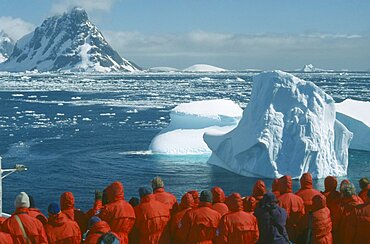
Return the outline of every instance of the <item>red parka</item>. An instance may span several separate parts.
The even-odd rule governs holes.
[[[0,231],[0,244],[13,244],[13,240],[10,234]]]
[[[40,210],[36,208],[29,208],[29,215],[37,219],[44,225],[48,222],[48,220],[44,214],[42,214]]]
[[[28,208],[18,208],[13,215],[2,223],[2,230],[7,233],[11,234],[13,241],[13,243],[18,244],[22,244],[27,242],[23,236],[22,231],[15,217],[16,214],[20,219],[24,227],[26,233],[31,242],[41,244],[48,243],[44,228],[40,221],[35,218],[30,216],[28,213],[29,212]]]
[[[277,199],[280,195],[280,192],[279,187],[280,189],[279,184],[279,179],[275,178],[272,183],[272,192],[276,197]]]
[[[167,205],[171,212],[172,210],[177,212],[178,204],[176,197],[171,193],[165,191],[164,188],[156,188],[153,192],[154,195],[156,200],[163,203]]]
[[[179,228],[179,224],[181,221],[186,212],[192,209],[194,204],[194,201],[192,195],[189,193],[187,193],[182,197],[180,205],[179,210],[171,219],[171,232],[172,240],[176,243],[180,242],[178,235]]]
[[[364,189],[360,191],[358,195],[363,201],[363,202],[367,202],[367,194],[370,189],[370,183],[368,186],[368,189]]]
[[[257,243],[259,236],[258,226],[257,222],[256,217],[249,213],[243,211],[243,205],[241,196],[237,193],[233,193],[227,198],[226,202],[231,212],[226,214],[222,217],[220,221],[216,239],[216,243],[243,243],[247,244],[252,243]]]
[[[302,219],[305,213],[304,204],[302,198],[292,193],[292,180],[291,176],[284,176],[279,179],[280,195],[278,199],[279,201],[278,205],[286,210],[288,216],[286,224],[286,228],[288,233],[289,238],[291,241],[295,241],[299,233],[298,226]]]
[[[72,220],[76,221],[80,228],[80,230],[83,234],[86,230],[87,226],[87,222],[88,220],[85,215],[80,209],[76,209],[75,206],[75,200],[74,196],[72,192],[65,192],[61,195],[60,200],[61,211],[71,220]]]
[[[313,190],[313,186],[312,177],[310,173],[304,173],[301,178],[300,181],[301,188],[300,189],[297,193],[296,191],[296,195],[300,196],[303,200],[305,208],[305,212],[307,213],[311,210],[312,206],[312,199],[315,195],[319,195],[321,194],[318,190],[314,189]]]
[[[212,208],[213,209],[220,213],[221,215],[222,216],[227,213],[229,212],[228,206],[225,203],[225,195],[223,190],[222,189],[222,188],[215,186],[217,187],[212,188],[211,192],[212,192],[213,199],[213,203]]]
[[[197,208],[199,204],[199,192],[195,190],[192,190],[187,192],[188,194],[189,192],[192,196],[194,200],[194,204],[193,208]]]
[[[179,236],[181,241],[180,243],[201,243],[203,244],[212,243],[216,236],[216,231],[218,227],[219,222],[221,218],[221,214],[211,208],[212,204],[209,202],[200,202],[199,207],[195,209],[188,211],[184,216],[180,224]]]
[[[248,196],[243,199],[243,205],[244,211],[248,212],[253,213],[257,205],[257,200],[252,196]]]
[[[104,234],[110,232],[116,236],[118,240],[119,239],[121,239],[113,232],[112,232],[107,222],[103,221],[98,221],[100,222],[95,223],[90,229],[85,241],[83,242],[86,244],[97,244],[100,237]]]
[[[253,188],[252,196],[248,196],[244,198],[243,202],[244,208],[246,212],[254,212],[255,209],[259,202],[263,197],[263,196],[266,192],[266,188],[265,183],[261,180],[257,180]]]
[[[331,234],[332,228],[332,223],[330,214],[330,210],[328,208],[327,209],[325,196],[324,196],[320,194],[313,197],[312,214],[312,244],[326,244],[331,243],[333,242],[332,233]]]
[[[327,178],[326,176],[324,183],[325,187],[325,191],[324,192],[320,192],[326,197],[327,208],[328,207],[331,212],[335,207],[335,206],[339,204],[340,200],[340,192],[336,190],[337,186],[337,181],[336,177],[332,176],[328,176]]]
[[[50,215],[48,222],[45,226],[45,229],[49,244],[59,244],[63,243],[74,244],[81,244],[81,234],[80,229],[78,225],[75,221],[69,219],[63,212],[56,215]]]
[[[169,229],[170,211],[168,206],[156,200],[154,194],[150,194],[141,198],[141,203],[135,207],[136,220],[134,230],[134,238],[133,242],[136,243],[148,244],[161,243],[170,243],[170,236]]]
[[[106,221],[109,225],[112,231],[116,233],[120,238],[122,243],[128,243],[128,236],[130,232],[131,232],[135,222],[135,213],[133,207],[129,203],[124,200],[124,189],[122,183],[118,181],[116,181],[106,188],[107,198],[107,204],[103,207],[98,215],[99,219]]]
[[[351,213],[346,224],[346,229],[344,241],[345,244],[356,243],[370,244],[370,201],[367,202],[367,203],[356,206],[354,209]]]

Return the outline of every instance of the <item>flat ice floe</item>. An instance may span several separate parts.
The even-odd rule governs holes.
[[[169,126],[161,131],[152,141],[149,148],[154,153],[179,155],[194,154],[206,154],[211,152],[203,139],[203,135],[205,132],[209,132],[213,134],[223,134],[235,128],[242,115],[242,109],[232,101],[219,99],[219,100],[198,101],[189,103],[181,104],[171,110],[170,116],[171,120]]]
[[[370,151],[370,102],[359,101],[348,99],[340,103],[336,103],[336,108],[337,112],[336,116],[338,120],[346,126],[353,134],[353,138],[350,144],[350,148],[353,149]]]
[[[204,135],[204,139],[212,151],[212,155],[208,162],[244,176],[274,178],[283,175],[290,175],[295,178],[299,178],[304,172],[310,172],[314,178],[322,178],[329,175],[338,176],[343,176],[347,174],[348,160],[348,147],[353,134],[342,124],[336,120],[335,104],[333,98],[311,82],[302,80],[290,74],[279,71],[264,72],[254,77],[252,93],[250,102],[247,106],[237,127],[224,135],[215,135],[209,132]]]

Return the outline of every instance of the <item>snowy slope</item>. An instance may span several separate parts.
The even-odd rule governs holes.
[[[232,101],[219,99],[220,100],[214,100],[200,101],[182,104],[179,105],[172,110],[170,114],[171,121],[168,127],[162,130],[152,141],[149,148],[153,153],[170,154],[206,154],[212,153],[203,139],[203,133],[208,132],[214,134],[224,134],[235,128],[242,115],[242,109]]]
[[[134,71],[139,69],[137,66],[122,58],[107,42],[100,31],[90,21],[85,10],[79,8],[75,8],[67,13],[49,18],[44,21],[41,26],[37,27],[35,31],[21,38],[16,44],[13,52],[7,61],[0,65],[0,70],[13,71],[37,70],[42,71],[58,71],[62,70],[107,72],[114,71]]]
[[[14,47],[14,41],[4,32],[0,30],[0,63],[1,63],[8,59],[12,52]]]
[[[327,94],[311,82],[305,81],[281,71],[264,72],[254,77],[253,82],[253,88],[250,102],[244,111],[243,116],[236,128],[225,135],[213,135],[207,132],[204,136],[205,141],[213,152],[208,162],[245,176],[274,178],[287,174],[298,179],[304,172],[310,172],[314,178],[322,178],[329,175],[342,176],[347,175],[348,159],[348,147],[353,134],[342,124],[336,120],[336,115],[334,100]]]
[[[350,148],[353,149],[370,151],[370,102],[365,102],[348,99],[340,103],[336,103],[336,108],[337,112],[336,116],[338,120],[346,126],[353,134],[353,138],[350,144]]]
[[[304,72],[318,72],[329,71],[333,71],[331,70],[326,70],[319,68],[315,67],[311,64],[307,64],[303,66],[303,68],[297,70],[297,71]]]
[[[225,69],[214,66],[209,65],[205,64],[197,64],[192,66],[191,66],[183,70],[183,71],[188,72],[221,72],[226,71]]]

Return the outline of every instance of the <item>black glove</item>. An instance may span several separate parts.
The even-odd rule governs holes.
[[[99,191],[100,190],[95,190],[95,200],[102,200],[103,196],[103,192]]]

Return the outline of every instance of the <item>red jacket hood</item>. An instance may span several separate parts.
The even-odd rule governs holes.
[[[252,196],[247,196],[249,197],[245,197],[243,201],[243,205],[244,211],[249,212],[253,212],[255,209],[257,204],[257,200]]]
[[[74,197],[72,192],[65,192],[61,195],[60,200],[60,202],[61,210],[74,209],[75,201]]]
[[[114,202],[120,200],[124,200],[124,188],[121,182],[117,181],[115,182],[114,182],[105,189],[107,195],[107,199],[108,203]]]
[[[348,179],[344,179],[343,181],[342,179],[340,186],[340,190],[342,188],[344,184],[351,184],[351,183]]]
[[[274,179],[272,183],[272,192],[280,191],[279,183],[279,179]]]
[[[329,176],[325,178],[324,182],[325,188],[325,192],[329,192],[336,191],[338,181],[337,183],[337,181],[336,177],[333,176]]]
[[[103,221],[100,221],[94,224],[90,229],[90,233],[94,234],[95,233],[99,232],[104,233],[110,232],[111,231],[110,227],[107,222],[106,222],[102,220]]]
[[[180,208],[182,209],[193,208],[194,206],[194,201],[193,196],[189,193],[185,193],[181,199]]]
[[[326,197],[324,195],[320,194],[317,194],[319,195],[315,195],[312,199],[312,211],[316,211],[323,208],[327,207],[326,201]]]
[[[257,180],[257,181],[254,186],[252,196],[253,194],[253,197],[259,200],[262,199],[263,196],[266,192],[266,187],[264,181],[260,180]]]
[[[66,223],[68,220],[67,216],[63,213],[61,213],[54,215],[50,215],[48,219],[48,224],[52,225],[53,226],[60,226]]]
[[[292,191],[292,180],[291,176],[287,175],[284,176],[279,179],[279,186],[281,194],[286,193],[291,193]]]
[[[192,195],[194,202],[194,208],[197,208],[199,205],[199,195],[198,191],[194,190],[189,191],[186,193],[190,193]]]
[[[301,190],[306,189],[312,189],[313,187],[312,177],[310,173],[304,173],[300,179]]]
[[[226,203],[228,207],[231,212],[235,212],[243,210],[243,201],[239,193],[233,193],[226,199]]]
[[[223,190],[222,189],[222,188],[215,186],[217,187],[212,188],[213,202],[214,203],[224,203],[225,201],[225,195]]]

